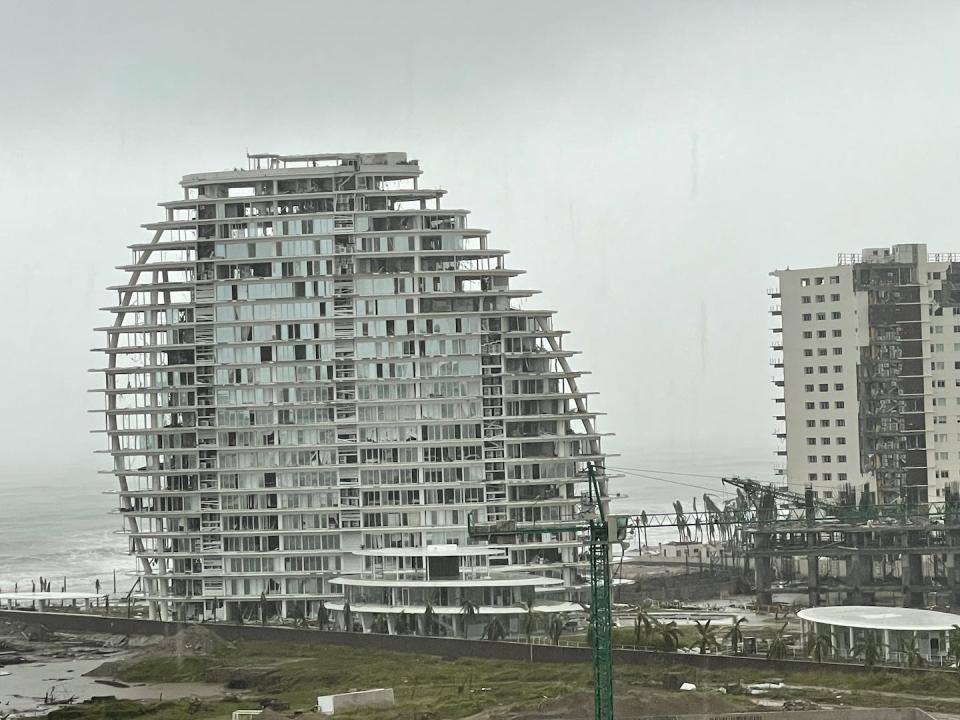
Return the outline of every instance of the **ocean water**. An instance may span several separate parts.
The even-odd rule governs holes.
[[[129,574],[134,570],[134,561],[126,554],[127,540],[118,532],[122,527],[119,514],[109,514],[117,505],[117,496],[104,494],[115,487],[113,477],[99,476],[88,468],[58,470],[38,476],[24,476],[8,473],[0,474],[0,591],[12,591],[16,582],[21,590],[31,590],[31,580],[37,581],[40,576],[51,579],[53,590],[60,590],[65,576],[68,590],[93,592],[96,578],[106,591],[113,591],[113,572],[117,572],[117,591],[125,593],[136,579]]]
[[[112,591],[115,572],[117,591],[126,594],[135,580],[135,563],[127,553],[127,539],[122,533],[122,516],[110,512],[117,507],[117,497],[104,493],[116,489],[112,476],[98,476],[87,468],[59,471],[29,478],[7,473],[0,476],[0,592],[12,591],[16,582],[22,591],[41,576],[52,580],[54,590],[59,590],[65,577],[68,590],[93,591],[97,578],[105,591]],[[703,507],[702,496],[706,491],[719,501],[734,496],[721,482],[720,476],[740,475],[764,482],[773,481],[773,455],[761,449],[732,455],[627,455],[607,460],[611,474],[621,468],[630,473],[611,483],[611,492],[622,496],[612,501],[612,512],[634,515],[673,511],[672,502],[680,499],[685,510],[692,510],[694,496],[699,509]],[[676,540],[675,529],[648,532],[649,543]]]

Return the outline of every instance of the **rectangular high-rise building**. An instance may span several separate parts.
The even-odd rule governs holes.
[[[774,329],[774,383],[784,391],[777,399],[779,454],[786,459],[782,469],[787,485],[797,492],[811,487],[822,500],[837,500],[848,485],[861,493],[866,486],[879,502],[923,502],[943,497],[944,487],[960,478],[960,256],[928,254],[924,244],[906,244],[887,249],[868,249],[857,255],[840,255],[837,265],[774,271],[780,286],[770,292],[775,301],[771,314],[782,319],[782,326]]]
[[[383,573],[387,556],[398,581],[442,572],[422,566],[426,556],[454,578],[458,557],[473,557],[469,552],[425,553],[423,547],[469,545],[468,518],[505,527],[492,563],[545,576],[562,588],[582,583],[581,545],[574,532],[510,533],[509,529],[572,519],[580,507],[587,463],[603,464],[599,436],[561,330],[554,326],[553,312],[526,304],[535,291],[511,285],[521,271],[507,267],[504,251],[489,244],[488,231],[468,225],[468,210],[442,208],[443,191],[419,186],[419,163],[401,153],[249,156],[248,168],[188,175],[182,178],[183,198],[162,203],[163,220],[146,225],[153,238],[133,244],[126,282],[110,289],[118,295],[106,333],[106,430],[132,555],[136,557],[152,615],[233,619],[268,610],[280,616],[313,615],[341,595],[345,577]],[[398,586],[387,601],[394,610],[414,611],[415,600],[449,604],[462,601],[439,586],[411,593]],[[494,606],[508,602],[492,580],[472,602]],[[535,586],[521,577],[514,585]]]

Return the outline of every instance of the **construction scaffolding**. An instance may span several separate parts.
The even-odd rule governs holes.
[[[631,527],[641,532],[649,528],[676,527],[681,542],[692,542],[691,528],[699,528],[716,538],[732,559],[741,554],[743,571],[753,583],[758,605],[772,605],[774,590],[802,587],[804,577],[810,606],[845,604],[884,605],[920,608],[960,606],[960,495],[955,487],[946,489],[944,502],[875,504],[873,492],[845,488],[836,504],[818,500],[812,490],[800,495],[740,478],[724,478],[725,483],[737,487],[737,499],[720,508],[685,514],[677,503],[677,513],[642,514],[631,519]]]

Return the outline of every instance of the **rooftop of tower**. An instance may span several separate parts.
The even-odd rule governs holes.
[[[418,164],[417,160],[407,160],[406,152],[380,152],[378,153],[338,153],[295,155],[284,155],[269,153],[247,154],[248,162],[248,169],[263,169],[267,167],[316,167],[334,165],[343,165],[358,162],[362,164],[378,165],[401,164]]]
[[[330,174],[341,172],[345,169],[354,170],[367,167],[371,170],[393,168],[394,172],[401,171],[408,178],[420,173],[418,160],[408,160],[406,152],[380,152],[376,153],[332,153],[285,155],[270,153],[247,154],[247,168],[241,168],[184,175],[180,184],[187,187],[214,182],[234,181],[267,177]]]

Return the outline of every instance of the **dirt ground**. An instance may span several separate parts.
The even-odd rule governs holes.
[[[618,686],[615,694],[614,711],[618,720],[635,720],[657,716],[695,714],[718,714],[736,712],[748,712],[756,707],[744,697],[730,697],[714,691],[705,692],[689,691],[668,691],[639,686]],[[565,697],[547,700],[536,710],[510,711],[502,707],[491,708],[464,720],[582,720],[593,716],[593,694],[589,692],[579,692]]]

